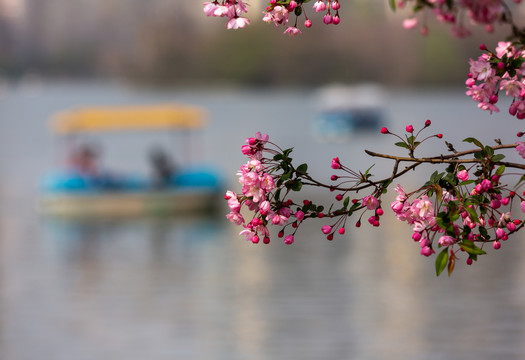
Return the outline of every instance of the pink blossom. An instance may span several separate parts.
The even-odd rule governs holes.
[[[295,213],[295,216],[298,221],[302,221],[303,220],[305,215],[303,211],[299,210]]]
[[[285,244],[289,245],[293,244],[294,240],[294,236],[293,235],[289,235],[285,237],[284,242]]]
[[[327,8],[326,4],[323,1],[319,0],[320,1],[316,1],[313,6],[313,10],[314,8],[316,12],[321,12],[326,10]]]
[[[284,34],[288,34],[292,37],[299,34],[303,34],[302,33],[297,27],[291,27],[289,25],[283,33]]]
[[[252,241],[253,237],[256,236],[256,233],[250,229],[246,228],[246,225],[245,227],[246,229],[241,231],[238,235],[245,236],[246,241]]]
[[[273,22],[277,28],[280,24],[287,23],[289,18],[289,12],[286,7],[282,6],[278,5],[280,6],[275,6],[270,12],[266,12],[262,20],[268,23],[269,23]]]
[[[502,55],[512,56],[515,50],[513,49],[512,44],[511,42],[506,42],[500,41],[497,46],[495,50],[498,58],[502,58],[504,56]]]
[[[329,234],[332,230],[331,226],[326,225],[322,227],[322,232],[325,234]]]
[[[444,235],[443,237],[442,235],[438,241],[438,243],[442,246],[450,246],[456,243],[456,239],[453,237],[448,235]]]
[[[469,175],[467,170],[462,170],[457,173],[457,178],[461,181],[467,181],[469,179]]]
[[[368,210],[374,210],[379,206],[379,202],[378,199],[371,195],[364,197],[362,201],[363,201],[363,205],[365,205],[366,206]]]
[[[521,92],[524,88],[524,84],[522,82],[512,79],[510,80],[501,80],[500,85],[500,90],[505,90],[507,96],[515,97],[519,97],[521,93]]]
[[[407,199],[406,193],[405,192],[401,185],[398,184],[394,190],[399,194],[396,196],[396,200],[399,201],[403,202],[404,201]]]
[[[205,1],[203,10],[207,16],[216,16],[215,13],[216,10],[218,6],[216,3],[210,2],[206,2]]]
[[[269,192],[275,188],[276,187],[273,177],[268,174],[264,174],[260,181],[260,184],[261,188],[267,192]]]
[[[414,18],[409,18],[404,20],[402,24],[405,29],[411,29],[415,28],[418,24],[418,22],[419,22],[417,18],[413,17]]]
[[[244,219],[242,215],[240,213],[236,212],[232,212],[226,215],[226,216],[228,220],[236,225],[240,225],[244,223]]]
[[[482,81],[487,79],[491,77],[494,73],[494,71],[491,66],[489,62],[483,59],[475,61],[471,59],[470,58],[469,64],[470,62],[470,72],[472,73],[473,77],[477,79],[478,81]]]
[[[523,142],[517,142],[516,150],[523,159],[525,159],[525,143]]]
[[[217,5],[213,14],[213,16],[219,17],[223,17],[228,15],[229,11],[229,7],[227,6],[221,5]]]
[[[417,199],[414,200],[411,208],[415,215],[416,213],[419,218],[420,218],[425,221],[428,221],[429,219],[434,217],[434,209],[432,204],[427,195],[423,195],[421,198]]]
[[[269,139],[269,135],[267,134],[262,134],[261,132],[257,132],[255,135],[255,138],[264,145],[265,144],[267,143]]]
[[[403,211],[404,205],[402,202],[399,201],[395,201],[391,203],[391,207],[393,211],[397,214],[399,214]]]
[[[245,26],[250,24],[249,20],[247,18],[241,17],[233,17],[235,18],[231,18],[227,23],[227,29],[235,29],[244,28]]]
[[[269,201],[267,200],[260,202],[259,209],[260,213],[263,215],[264,215],[268,214],[271,208],[271,205]]]

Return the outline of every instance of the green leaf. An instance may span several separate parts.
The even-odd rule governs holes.
[[[480,141],[472,137],[470,137],[465,139],[464,138],[463,142],[473,143],[482,149],[484,149],[484,147]]]
[[[475,152],[474,155],[475,158],[479,160],[483,160],[485,156],[486,155],[482,152]]]
[[[409,145],[408,145],[404,142],[398,142],[394,144],[397,145],[395,146],[402,147],[408,149],[410,148]]]
[[[280,180],[284,180],[283,181],[290,179],[291,175],[291,171],[289,171],[285,173],[281,176]]]
[[[297,180],[295,181],[294,181],[291,187],[292,190],[295,191],[300,191],[302,189],[302,185],[304,185],[300,182],[302,181]]]
[[[491,161],[496,162],[498,162],[504,159],[505,157],[505,155],[501,154],[497,154],[493,156],[492,155]]]
[[[308,173],[307,172],[308,166],[307,164],[302,164],[297,168],[297,172],[304,174]]]
[[[482,255],[486,254],[486,252],[480,248],[476,246],[473,242],[467,239],[465,239],[460,243],[458,243],[461,249],[462,249],[468,253],[468,254],[477,256],[478,255]]]
[[[444,270],[447,265],[448,261],[448,248],[444,248],[437,257],[436,260],[435,265],[436,271],[436,275],[439,276],[443,270]]]
[[[280,154],[276,154],[273,158],[273,160],[278,161],[282,160],[283,159],[283,155],[279,153]]]
[[[302,8],[303,7],[300,6],[296,7],[294,11],[296,16],[300,16],[302,13]]]
[[[504,173],[505,169],[505,165],[501,165],[501,167],[500,165],[496,171],[496,175],[500,176]]]
[[[346,208],[348,207],[350,199],[351,198],[347,197],[344,199],[343,207]]]

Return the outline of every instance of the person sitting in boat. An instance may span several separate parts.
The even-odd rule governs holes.
[[[119,178],[108,172],[101,169],[99,158],[100,158],[100,152],[91,145],[83,145],[74,151],[70,160],[70,168],[74,173],[87,181],[94,188],[106,190],[116,190],[122,187]]]
[[[95,177],[99,175],[99,167],[98,160],[99,156],[98,152],[92,146],[88,145],[83,145],[74,151],[71,157],[70,162],[70,167],[74,172],[83,177]]]
[[[172,160],[165,151],[161,148],[156,147],[150,151],[149,157],[152,168],[153,176],[153,186],[156,188],[160,188],[167,187],[171,185],[176,168]]]

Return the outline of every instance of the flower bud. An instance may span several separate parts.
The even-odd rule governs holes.
[[[284,242],[287,245],[291,245],[294,241],[294,237],[293,235],[289,235],[285,237]]]
[[[336,157],[332,159],[331,167],[334,169],[340,169],[341,167],[341,165],[338,157]]]

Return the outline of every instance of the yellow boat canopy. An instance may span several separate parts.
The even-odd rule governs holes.
[[[109,107],[93,107],[64,111],[59,113],[53,117],[52,122],[53,131],[60,134],[69,134],[89,132],[99,132],[133,130],[181,130],[202,128],[204,126],[206,114],[202,108],[183,105],[171,104],[167,105],[135,106]]]

